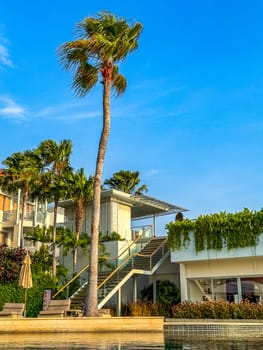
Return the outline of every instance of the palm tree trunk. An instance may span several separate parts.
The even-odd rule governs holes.
[[[20,225],[20,248],[24,249],[24,226],[23,228],[24,222],[25,211],[26,207],[28,198],[28,188],[25,188],[24,191],[22,201],[22,209]],[[18,209],[19,207],[19,202],[18,204]]]
[[[98,275],[98,251],[100,210],[101,190],[101,185],[102,173],[106,149],[110,130],[110,97],[111,79],[104,79],[103,98],[103,128],[101,134],[96,164],[96,169],[94,181],[93,206],[91,228],[90,260],[90,264],[86,300],[85,298],[84,316],[88,316],[93,317],[98,315],[98,299],[97,295]]]
[[[53,223],[52,240],[52,257],[53,255],[52,264],[52,274],[54,278],[56,275],[56,268],[57,264],[56,255],[56,230],[57,218],[58,200],[55,200],[54,203],[54,209],[53,216],[54,214]]]
[[[72,270],[72,275],[74,276],[76,274],[77,268],[77,249],[78,249],[77,247],[73,247],[72,252],[73,259]]]
[[[78,242],[80,235],[81,228],[83,219],[83,206],[81,201],[77,201],[76,205],[75,214],[75,224],[76,236],[77,242]],[[74,247],[73,250],[73,275],[76,273],[77,269],[78,251],[78,247]]]

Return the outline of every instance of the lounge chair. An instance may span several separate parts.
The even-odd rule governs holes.
[[[5,303],[1,312],[0,310],[0,317],[7,317],[18,318],[22,318],[25,310],[25,304],[23,303]]]
[[[65,299],[61,300],[50,300],[48,306],[47,310],[43,310],[39,313],[38,317],[64,317],[67,315],[67,311],[70,311],[70,306],[71,300],[69,299]]]

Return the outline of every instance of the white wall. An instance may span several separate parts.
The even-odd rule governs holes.
[[[195,249],[193,233],[190,233],[190,242],[188,248],[181,247],[180,250],[173,250],[171,253],[171,261],[180,263],[181,262],[199,261],[212,260],[217,260],[237,258],[259,256],[263,256],[263,234],[260,235],[258,245],[255,247],[239,248],[228,250],[226,246],[221,250],[208,250],[206,249],[200,252],[196,253]]]

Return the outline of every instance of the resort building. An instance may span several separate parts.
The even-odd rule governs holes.
[[[35,242],[23,239],[29,233],[31,233],[36,226],[44,226],[49,227],[53,221],[53,208],[48,207],[47,204],[40,203],[36,200],[32,201],[28,201],[25,207],[24,216],[22,221],[22,205],[21,190],[19,190],[14,195],[0,190],[0,244],[5,244],[13,248],[19,247],[23,246],[26,250],[34,251],[42,244],[39,242]],[[64,222],[64,213],[62,207],[58,212],[58,222]]]
[[[11,194],[0,191],[0,244],[6,244],[11,247],[19,247],[21,244],[21,233],[22,229],[21,224],[22,207],[21,200],[21,192],[22,191],[18,190],[17,194]],[[38,225],[43,225],[47,219],[49,215],[44,215],[43,208],[39,207],[36,202],[32,202],[28,201],[25,210],[23,221],[23,233],[31,232],[34,226]]]
[[[205,249],[197,253],[195,249],[195,241],[193,233],[190,233],[190,237],[189,246],[171,251],[171,262],[180,265],[180,277],[181,301],[222,300],[226,300],[230,302],[239,302],[245,299],[255,302],[263,301],[263,234],[260,235],[257,244],[249,247],[229,249],[225,246],[220,250]]]
[[[102,191],[101,198],[100,229],[102,240],[114,232],[118,234],[121,240],[108,241],[106,238],[103,243],[109,256],[107,260],[113,264],[111,268],[101,266],[99,277],[100,284],[99,289],[99,309],[105,305],[114,303],[117,307],[117,314],[120,314],[121,305],[132,301],[136,301],[142,288],[153,283],[154,299],[156,295],[156,280],[168,280],[179,286],[178,264],[171,264],[170,253],[167,242],[167,236],[159,236],[158,231],[158,217],[165,215],[173,215],[173,221],[176,215],[187,209],[144,195],[133,195],[112,189]],[[88,257],[79,250],[77,271],[83,271],[80,276],[81,286],[71,298],[71,303],[73,307],[79,308],[83,305],[87,280],[87,275],[85,269],[88,263]],[[64,208],[66,226],[74,229],[74,208],[72,200],[60,201],[60,206]],[[90,228],[92,208],[90,203],[86,209],[83,221],[82,232],[90,232]],[[67,257],[61,256],[61,260],[69,268],[72,264],[72,256],[68,255]]]

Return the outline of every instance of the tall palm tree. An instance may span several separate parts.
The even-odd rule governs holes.
[[[2,175],[0,179],[0,185],[2,190],[6,190],[11,193],[14,193],[21,189],[22,195],[22,208],[20,226],[20,240],[19,244],[22,249],[24,246],[24,236],[23,225],[26,207],[29,197],[32,193],[31,192],[40,175],[41,169],[41,164],[40,159],[37,154],[35,150],[27,150],[23,152],[17,152],[8,157],[2,162],[5,167],[3,170]],[[17,211],[19,209],[20,203],[18,203]]]
[[[38,147],[38,152],[42,160],[43,166],[45,168],[45,172],[42,177],[42,182],[44,185],[44,190],[41,194],[42,199],[46,198],[54,201],[54,209],[52,241],[53,264],[52,271],[54,277],[56,274],[56,267],[57,263],[56,258],[56,235],[57,213],[59,201],[65,197],[67,188],[66,181],[67,173],[71,170],[70,163],[70,157],[72,150],[72,142],[69,140],[63,140],[59,143],[53,140],[44,140]]]
[[[135,50],[138,45],[138,39],[143,27],[139,22],[129,26],[124,18],[117,18],[112,14],[108,12],[100,12],[97,17],[88,17],[78,24],[79,36],[77,40],[65,43],[59,48],[59,53],[63,67],[73,72],[73,88],[78,96],[84,96],[93,88],[100,79],[100,74],[103,88],[103,123],[98,150],[94,180],[94,187],[93,208],[91,228],[91,241],[90,270],[84,312],[84,316],[96,316],[98,312],[97,284],[98,278],[98,246],[99,230],[100,208],[101,183],[103,166],[110,128],[110,97],[111,87],[118,96],[126,90],[126,78],[118,72],[118,62],[123,61],[129,53]]]
[[[144,184],[139,187],[138,187],[140,182],[139,173],[138,171],[131,172],[131,171],[120,170],[119,172],[114,173],[112,177],[104,181],[104,185],[112,189],[116,189],[123,192],[136,195],[140,195],[144,192],[147,192],[147,185]]]

